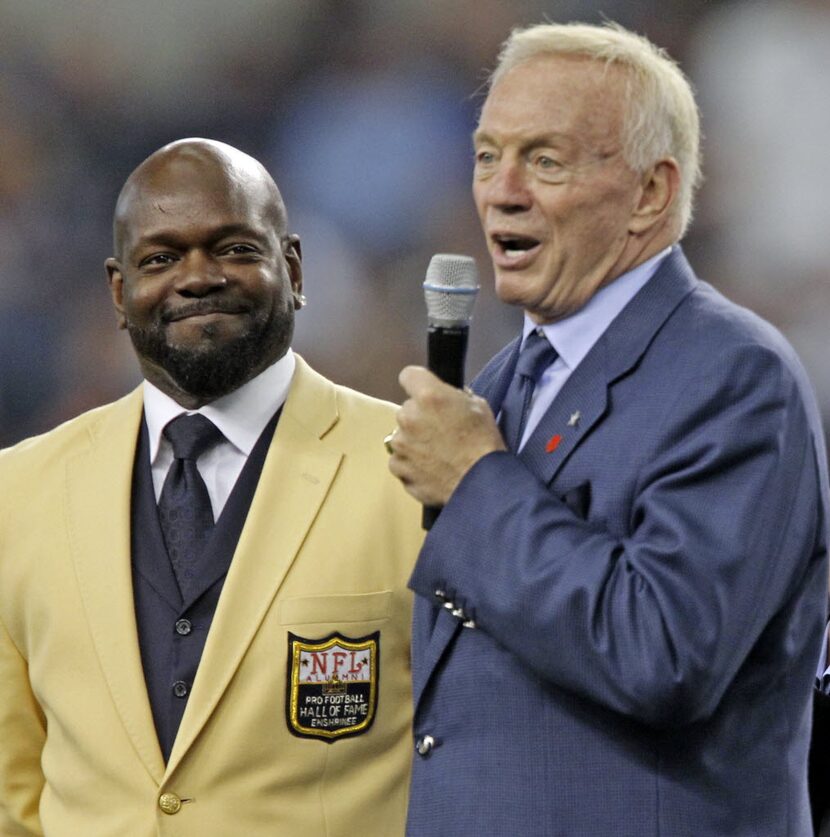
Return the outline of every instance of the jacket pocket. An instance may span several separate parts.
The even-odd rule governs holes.
[[[591,486],[588,481],[575,487],[563,495],[560,499],[573,513],[583,520],[587,520],[590,512],[591,496]]]
[[[378,592],[291,598],[280,601],[278,612],[279,624],[286,625],[382,621],[389,618],[392,604],[392,591],[378,591]]]

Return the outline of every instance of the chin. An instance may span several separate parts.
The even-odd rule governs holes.
[[[213,321],[194,323],[182,322],[168,325],[165,331],[165,341],[173,348],[184,351],[208,351],[212,348],[219,348],[236,340],[244,337],[248,330],[235,324]],[[173,325],[179,326],[173,329]]]
[[[253,320],[252,327],[239,334],[228,334],[225,329],[213,323],[203,324],[200,328],[201,337],[176,341],[170,331],[158,326],[139,328],[128,322],[128,329],[137,354],[145,361],[164,370],[182,391],[204,400],[212,400],[232,392],[252,378],[268,365],[284,354],[290,344],[293,328],[293,311],[277,317],[263,315]]]
[[[526,308],[531,304],[531,300],[527,298],[527,288],[526,283],[521,282],[515,275],[508,277],[504,277],[497,274],[495,285],[495,292],[500,301],[508,305]]]

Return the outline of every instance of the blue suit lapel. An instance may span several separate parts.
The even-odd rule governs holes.
[[[550,483],[573,452],[608,412],[609,390],[615,382],[633,370],[661,327],[680,303],[694,288],[697,281],[681,250],[678,246],[665,260],[652,278],[618,315],[566,382],[528,440],[519,457],[545,484]]]
[[[533,432],[519,455],[519,459],[545,483],[549,483],[579,443],[606,412],[608,397],[608,384],[603,355],[592,351],[571,376]],[[579,416],[576,423],[571,419],[578,411]]]

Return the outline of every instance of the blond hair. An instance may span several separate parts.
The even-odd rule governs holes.
[[[672,156],[679,165],[681,176],[680,190],[675,211],[680,221],[680,235],[684,233],[692,217],[694,193],[701,180],[699,115],[691,85],[677,64],[666,52],[643,37],[610,22],[600,26],[576,23],[562,24],[541,24],[514,30],[502,46],[496,67],[490,79],[491,88],[514,67],[538,56],[551,55],[569,55],[580,56],[618,66],[626,72],[626,107],[622,132],[623,157],[634,171],[643,172],[661,159]]]

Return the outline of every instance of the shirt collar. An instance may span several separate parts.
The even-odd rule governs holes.
[[[617,316],[656,272],[664,258],[670,253],[672,247],[668,247],[653,257],[620,276],[594,294],[586,305],[573,314],[557,322],[540,326],[533,322],[525,313],[523,329],[523,342],[533,330],[541,328],[548,340],[558,353],[559,357],[571,371],[579,364]]]
[[[270,419],[285,402],[296,365],[295,357],[290,348],[285,355],[254,378],[236,390],[202,407],[196,411],[186,409],[147,380],[143,382],[144,411],[149,434],[151,463],[156,461],[164,427],[174,418],[182,414],[198,412],[211,420],[231,443],[247,457]]]

